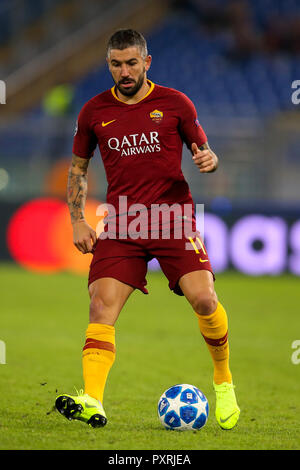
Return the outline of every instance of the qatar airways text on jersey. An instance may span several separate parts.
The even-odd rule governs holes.
[[[121,156],[137,155],[142,154],[152,153],[161,151],[161,147],[159,137],[159,132],[153,131],[148,133],[134,134],[125,135],[120,139],[116,137],[110,137],[107,143],[108,147],[112,150],[119,151]]]

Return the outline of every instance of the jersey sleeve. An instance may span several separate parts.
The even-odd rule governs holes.
[[[76,123],[76,127],[73,142],[73,153],[79,157],[88,159],[92,157],[98,142],[97,143],[97,138],[93,131],[91,127],[91,112],[90,107],[88,102],[86,105],[84,105],[80,112]]]
[[[199,147],[207,141],[207,137],[203,129],[198,120],[197,116],[197,112],[195,107],[191,100],[185,95],[181,93],[180,98],[180,117],[179,130],[183,140],[186,144],[190,150],[192,143],[196,143]]]

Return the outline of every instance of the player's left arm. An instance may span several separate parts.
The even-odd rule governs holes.
[[[193,160],[201,173],[210,173],[216,171],[219,161],[217,156],[209,146],[207,137],[197,118],[197,112],[193,103],[187,96],[180,92],[177,96],[179,113],[180,119],[179,130],[182,137],[187,146],[191,151]]]
[[[208,142],[206,142],[199,147],[196,143],[192,143],[191,149],[193,156],[193,160],[195,164],[199,169],[200,173],[209,173],[213,172],[217,170],[219,161],[217,155],[213,152],[209,146]]]

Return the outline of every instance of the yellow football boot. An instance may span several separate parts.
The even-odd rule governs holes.
[[[236,425],[239,418],[240,412],[240,408],[238,407],[236,398],[234,390],[234,384],[225,382],[218,385],[214,383],[213,384],[216,394],[216,409],[215,413],[216,419],[221,428],[226,430],[230,430]]]
[[[60,395],[56,398],[55,405],[56,409],[69,420],[73,420],[74,419],[82,421],[95,428],[98,427],[102,427],[106,425],[107,421],[106,415],[102,405],[99,401],[92,397],[86,394],[81,393],[77,396],[65,395]]]

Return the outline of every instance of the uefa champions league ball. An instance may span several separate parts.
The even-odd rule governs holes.
[[[208,400],[202,392],[195,386],[188,384],[179,384],[171,387],[164,392],[160,398],[158,404],[158,416],[163,426],[167,429],[180,430],[180,431],[189,430],[200,430],[206,423],[208,418],[209,410]]]

